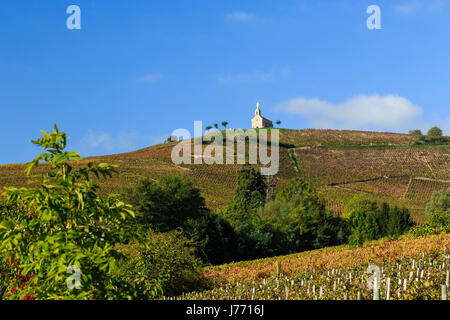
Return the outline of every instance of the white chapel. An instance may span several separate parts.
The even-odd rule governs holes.
[[[255,114],[253,118],[252,119],[252,128],[271,128],[274,126],[273,125],[272,121],[268,119],[261,116],[261,112],[259,108],[259,102],[257,102],[256,107]]]

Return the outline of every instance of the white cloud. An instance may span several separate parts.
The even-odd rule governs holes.
[[[158,81],[162,79],[165,76],[161,73],[149,73],[151,74],[147,74],[137,79],[138,82],[143,83],[153,83]]]
[[[414,128],[419,128],[424,126],[421,119],[423,112],[422,108],[414,104],[407,99],[397,95],[359,95],[351,98],[341,103],[332,103],[315,98],[309,99],[302,97],[296,98],[280,104],[275,109],[288,113],[300,115],[306,118],[313,127],[320,128],[341,129],[384,130],[400,132],[404,132]]]
[[[250,21],[255,20],[256,16],[252,13],[248,13],[240,11],[235,11],[235,12],[228,14],[225,16],[228,21],[235,22],[246,22]]]
[[[170,135],[154,136],[141,135],[135,132],[121,132],[115,135],[104,132],[95,132],[92,130],[88,130],[87,134],[79,141],[77,148],[83,157],[88,156],[100,155],[107,154],[128,152],[138,149],[165,142],[163,141]]]
[[[441,9],[448,4],[448,0],[410,0],[393,6],[394,11],[399,14],[406,15],[412,14],[418,12],[434,12]]]
[[[289,67],[282,68],[276,68],[269,71],[264,71],[242,72],[234,74],[226,74],[218,76],[218,82],[221,84],[226,84],[248,82],[261,82],[268,81],[279,78],[282,78],[288,75],[291,71]]]
[[[420,3],[417,1],[410,1],[412,2],[408,2],[400,4],[394,6],[394,11],[401,14],[410,14],[414,12],[420,8]]]

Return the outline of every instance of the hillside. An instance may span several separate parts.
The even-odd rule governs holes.
[[[386,201],[391,204],[406,206],[412,211],[413,217],[416,221],[422,221],[425,205],[434,190],[450,187],[450,138],[446,137],[439,144],[414,144],[418,136],[402,134],[341,130],[296,130],[280,129],[280,169],[274,180],[278,187],[298,172],[317,186],[321,198],[328,207],[337,214],[341,214],[343,205],[356,194],[362,193],[375,200]],[[105,161],[119,165],[119,174],[101,184],[103,192],[120,192],[123,187],[131,186],[142,177],[158,180],[162,175],[174,173],[191,180],[200,190],[210,208],[217,209],[226,204],[232,198],[236,172],[240,165],[174,165],[171,160],[171,151],[175,143],[157,145],[127,153],[87,158],[82,161]],[[24,172],[25,164],[0,165],[0,187],[9,186],[26,186]],[[45,172],[49,170],[44,166],[39,166],[35,172]]]

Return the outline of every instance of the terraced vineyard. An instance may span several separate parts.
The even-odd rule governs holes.
[[[305,177],[319,185],[330,184],[338,184],[347,183],[353,181],[365,181],[382,177],[424,177],[433,179],[450,180],[450,153],[442,151],[429,149],[424,150],[412,149],[363,150],[337,150],[321,148],[312,148],[308,149],[295,149],[295,155]]]
[[[430,198],[432,193],[436,190],[438,190],[450,188],[450,181],[446,182],[442,181],[438,181],[422,179],[412,179],[412,182],[407,191],[405,195],[405,198],[418,201],[428,201]]]
[[[297,147],[307,146],[316,147],[325,146],[329,147],[338,146],[399,146],[408,145],[416,139],[416,137],[409,135],[394,133],[373,132],[346,130],[331,130],[308,129],[304,130],[286,130],[281,132],[279,140]]]
[[[341,214],[343,205],[355,195],[362,193],[377,201],[385,201],[393,205],[407,206],[411,210],[416,221],[422,221],[425,205],[434,190],[442,189],[450,185],[450,145],[432,146],[416,146],[411,144],[418,137],[402,134],[340,130],[293,130],[281,129],[280,134],[280,162],[279,171],[275,178],[277,189],[289,179],[298,174],[315,183],[323,202],[340,203],[339,207],[328,206],[333,212]],[[144,176],[157,181],[162,175],[174,173],[189,179],[200,189],[209,207],[215,210],[227,204],[232,196],[238,165],[183,165],[175,165],[171,160],[172,149],[177,142],[158,145],[127,153],[86,158],[86,161],[105,161],[119,165],[119,174],[101,184],[102,192],[120,192],[122,188],[131,186]],[[24,165],[0,165],[0,186],[25,186],[27,180],[24,175]],[[35,172],[49,172],[45,166],[39,166]]]

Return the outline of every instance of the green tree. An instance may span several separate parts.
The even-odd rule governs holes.
[[[319,200],[316,191],[310,183],[306,182],[299,178],[294,178],[289,181],[280,188],[274,201],[269,202],[262,208],[258,212],[266,227],[272,234],[271,239],[271,249],[277,254],[284,254],[319,248],[326,246],[339,244],[345,242],[346,238],[347,229],[344,221],[333,216],[330,212],[326,210]]]
[[[218,124],[216,123],[214,123],[214,126],[217,130],[218,128]]]
[[[134,206],[137,212],[136,217],[137,223],[161,232],[166,232],[183,226],[189,219],[200,217],[201,213],[207,211],[204,198],[201,195],[199,189],[194,187],[190,181],[183,181],[178,175],[165,175],[157,182],[146,179],[140,180],[134,188],[125,190],[127,197]]]
[[[266,198],[266,184],[261,174],[248,164],[244,164],[237,172],[236,181],[234,192],[234,197],[228,207],[226,214],[231,217],[238,216],[247,213],[251,210],[263,206]]]
[[[197,254],[204,262],[208,262],[212,264],[220,264],[239,259],[238,244],[238,239],[234,229],[230,224],[230,223],[215,213],[209,212],[203,212],[200,217],[190,219],[184,224],[182,228],[187,236],[197,244]]]
[[[405,208],[391,207],[386,203],[382,203],[380,207],[377,202],[368,199],[363,196],[356,196],[346,205],[346,210],[349,214],[349,224],[350,232],[349,243],[353,246],[361,246],[364,242],[378,239],[386,236],[392,238],[397,237],[410,229],[413,225],[409,211]]]
[[[225,130],[228,124],[228,122],[226,121],[224,121],[220,124],[225,128]]]
[[[280,120],[277,120],[276,123],[278,126],[282,123],[281,122]]]
[[[199,189],[193,187],[191,182],[182,180],[178,175],[168,175],[161,178],[157,183],[147,179],[141,180],[134,188],[125,190],[128,199],[135,206],[136,216],[136,230],[140,230],[141,234],[151,229],[161,232],[167,232],[177,229],[182,230],[187,237],[197,243],[196,253],[203,261],[215,264],[227,262],[236,258],[238,254],[236,251],[237,245],[236,235],[232,226],[228,222],[218,215],[209,211]]]
[[[300,178],[297,177],[292,179],[287,183],[282,186],[276,195],[276,199],[283,201],[293,201],[296,206],[301,205],[307,207],[320,207],[319,199],[315,189],[312,184],[307,182]]]
[[[350,231],[349,244],[354,247],[362,245],[365,242],[380,238],[385,234],[383,228],[386,223],[385,219],[389,212],[389,208],[383,205],[382,211],[378,210],[378,206],[376,202],[368,199],[365,196],[357,195],[346,205],[345,210],[349,215],[348,222]]]
[[[446,227],[450,226],[450,187],[446,190],[435,191],[426,207],[426,211],[427,221],[432,227]]]
[[[41,130],[44,136],[31,142],[43,148],[44,152],[29,163],[26,170],[28,177],[36,166],[42,162],[55,174],[50,175],[46,174],[34,175],[32,181],[35,187],[25,188],[6,188],[4,194],[5,200],[0,220],[0,255],[3,265],[14,262],[17,273],[5,281],[4,277],[1,284],[6,286],[7,298],[20,299],[32,296],[37,299],[94,299],[131,298],[141,291],[122,281],[118,275],[116,265],[119,254],[113,246],[124,239],[127,232],[125,218],[134,216],[131,206],[123,203],[116,194],[98,196],[98,186],[91,177],[106,177],[115,172],[115,166],[104,163],[95,164],[90,161],[86,167],[74,166],[80,158],[78,153],[71,151],[64,151],[67,140],[66,134],[59,131],[55,124],[52,134]],[[76,266],[72,269],[81,271],[80,289],[70,289],[66,282],[68,278],[67,270],[69,266]],[[31,276],[26,285],[21,288],[21,277]]]
[[[428,130],[427,135],[432,136],[442,136],[443,132],[439,127],[436,126],[432,127],[432,128]]]
[[[409,230],[414,224],[412,220],[409,211],[405,208],[401,208],[395,207],[390,210],[388,223],[387,223],[385,235],[389,237],[393,238],[397,237]]]
[[[212,126],[207,126],[206,125],[205,130],[208,131],[213,128],[212,127]]]
[[[167,143],[174,142],[178,140],[178,137],[174,136],[169,136],[166,140],[165,142]]]
[[[409,133],[411,135],[423,135],[421,130],[419,129],[412,129],[414,130],[410,130]]]

